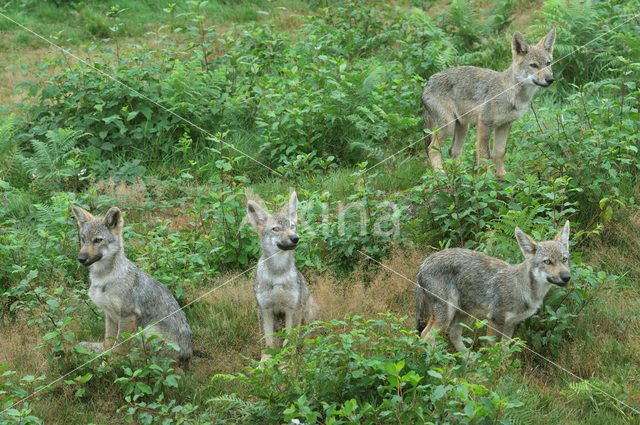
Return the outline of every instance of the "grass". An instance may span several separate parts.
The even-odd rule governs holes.
[[[640,216],[633,207],[617,207],[614,219],[605,225],[598,236],[579,247],[585,262],[622,277],[602,292],[601,301],[589,304],[574,321],[575,329],[562,345],[555,362],[602,389],[624,399],[634,407],[640,407],[640,343],[636,337],[640,332],[640,306],[637,283],[640,278]],[[229,282],[235,276],[231,273],[212,276],[201,288],[187,290],[183,303],[203,297],[185,310],[195,333],[195,345],[211,357],[194,359],[182,398],[204,405],[209,397],[242,390],[211,379],[217,373],[237,373],[260,356],[259,333],[255,312],[251,273]],[[113,36],[109,28],[114,22],[105,15],[116,4],[126,11],[119,15],[127,30],[117,36],[133,42],[147,39],[149,30],[165,25],[165,33],[188,22],[186,2],[180,2],[174,14],[163,12],[164,2],[126,1],[90,1],[74,6],[32,1],[8,4],[2,11],[40,34],[57,36],[65,44],[81,50],[88,43]],[[575,424],[631,423],[637,419],[606,396],[583,385],[551,364],[524,352],[518,358],[521,364],[515,374],[505,374],[498,379],[495,390],[502,394],[518,394],[526,403],[517,417],[521,423],[550,424],[560,423]],[[338,274],[313,268],[303,270],[312,292],[321,305],[324,320],[352,315],[371,317],[386,311],[411,318],[414,313],[414,289],[413,284],[365,260],[356,264],[353,272]],[[131,222],[151,223],[158,218],[170,220],[171,231],[192,231],[187,213],[194,201],[176,202],[159,179],[175,175],[177,170],[166,164],[149,165],[153,180],[131,184],[109,181],[93,182],[96,194],[115,199],[129,211]],[[77,400],[68,386],[58,385],[33,404],[34,412],[48,423],[82,424],[89,423],[126,423],[115,411],[123,404],[116,384],[103,387],[91,387],[95,392]],[[22,95],[13,91],[13,86],[27,78],[50,48],[0,17],[0,62],[9,63],[0,74],[4,82],[0,92],[4,108],[22,100]],[[283,28],[295,28],[299,21],[294,15],[312,13],[309,3],[286,0],[266,1],[210,1],[203,9],[204,18],[225,28],[230,22],[267,21]],[[43,331],[36,327],[25,326],[23,316],[3,321],[0,342],[0,365],[9,364],[20,376],[47,374],[47,382],[56,377],[43,350],[33,349],[42,341]],[[419,184],[427,161],[419,142],[415,154],[401,154],[377,167],[373,186],[388,193],[404,192]],[[357,181],[356,168],[340,167],[302,182],[302,191],[321,188],[335,199],[347,199]],[[428,252],[424,247],[393,247],[391,257],[383,264],[411,278]],[[253,189],[268,201],[289,191],[289,183],[267,174]],[[99,340],[103,332],[101,320],[96,317],[76,330],[83,337]],[[252,136],[235,133],[228,141],[246,153],[255,149]],[[535,6],[532,1],[521,1],[514,20],[523,27]],[[536,102],[536,108],[559,108],[552,96],[540,94]],[[520,120],[514,127],[510,143],[514,147],[526,137]],[[246,160],[243,165],[249,174],[255,174],[260,165]],[[467,146],[463,158],[465,162],[473,161],[473,146]],[[166,202],[162,208],[144,207],[150,201]],[[133,247],[145,246],[146,240],[126,240]],[[181,188],[189,195],[195,193],[196,186]],[[370,157],[369,167],[382,159]],[[96,362],[84,369],[90,371],[97,367]],[[207,182],[199,182],[198,188],[207,188]],[[66,284],[62,278],[50,285]],[[473,141],[473,129],[468,138]]]

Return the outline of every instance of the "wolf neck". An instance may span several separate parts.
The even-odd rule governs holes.
[[[268,269],[270,273],[275,275],[278,274],[289,273],[291,269],[295,269],[295,259],[293,250],[284,251],[279,249],[274,252],[269,252],[263,248],[263,254],[259,261],[260,264]]]
[[[526,81],[518,80],[514,70],[514,66],[513,65],[503,72],[505,76],[504,80],[506,85],[505,90],[505,94],[509,103],[516,109],[528,108],[529,103],[537,91],[539,87]]]
[[[128,261],[124,254],[123,250],[117,251],[117,253],[110,257],[104,258],[90,266],[90,276],[91,282],[101,282],[110,275],[117,275],[119,271],[127,267]]]
[[[527,261],[514,266],[518,268],[518,276],[520,276],[523,281],[524,286],[531,288],[532,302],[541,302],[551,287],[550,283],[538,276],[536,274]],[[525,291],[524,293],[530,293]]]

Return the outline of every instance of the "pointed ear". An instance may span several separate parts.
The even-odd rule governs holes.
[[[516,238],[521,250],[525,257],[527,257],[535,254],[537,250],[538,246],[535,240],[530,236],[525,233],[518,227],[515,227],[515,234]]]
[[[78,225],[78,226],[82,227],[82,225],[83,225],[93,218],[93,215],[79,206],[72,204],[70,207],[77,221]]]
[[[524,37],[521,33],[516,31],[513,36],[511,44],[512,50],[512,56],[522,56],[526,54],[529,50],[529,46]]]
[[[546,50],[552,55],[553,53],[553,49],[556,36],[556,30],[557,29],[553,28],[536,44],[541,47],[542,47]]]
[[[297,205],[298,203],[297,194],[294,190],[291,194],[289,199],[287,203],[284,207],[282,213],[286,214],[293,223],[297,222]]]
[[[107,212],[104,217],[103,221],[106,227],[113,233],[114,231],[119,233],[122,229],[123,225],[123,217],[120,209],[116,207],[111,207]]]
[[[558,232],[554,239],[554,241],[558,241],[566,247],[567,251],[569,247],[568,242],[569,244],[570,227],[570,223],[568,219],[562,229]]]
[[[268,213],[257,203],[255,201],[249,200],[247,203],[247,216],[252,227],[257,231],[264,226],[268,217]]]

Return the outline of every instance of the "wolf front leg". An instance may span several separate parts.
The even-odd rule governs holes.
[[[291,309],[286,311],[285,316],[285,328],[287,332],[302,325],[302,321],[303,313],[300,309]],[[283,346],[287,345],[289,341],[288,338],[283,341]]]
[[[129,344],[125,344],[125,341],[121,341],[123,333],[127,333],[131,335],[136,334],[138,327],[138,321],[139,317],[135,314],[131,314],[131,315],[120,318],[118,322],[117,334],[116,341],[117,339],[117,344],[113,350],[119,354],[122,354],[126,352],[126,349]]]
[[[103,345],[103,349],[106,351],[112,348],[116,342],[116,339],[118,335],[118,322],[111,317],[105,313],[105,335]]]
[[[508,123],[495,129],[493,150],[492,153],[492,158],[495,166],[494,171],[496,177],[501,178],[506,174],[504,167],[504,158],[506,151],[507,138],[511,128],[512,123]]]
[[[265,342],[265,346],[269,348],[275,348],[274,328],[274,324],[275,318],[272,310],[268,309],[258,309],[258,316],[261,328]],[[261,362],[271,357],[268,353],[263,353],[261,357]]]

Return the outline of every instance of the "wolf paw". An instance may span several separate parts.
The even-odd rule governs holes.
[[[83,341],[78,344],[79,346],[88,351],[92,352],[96,354],[101,354],[103,351],[103,345],[102,343],[94,342],[87,342]]]

